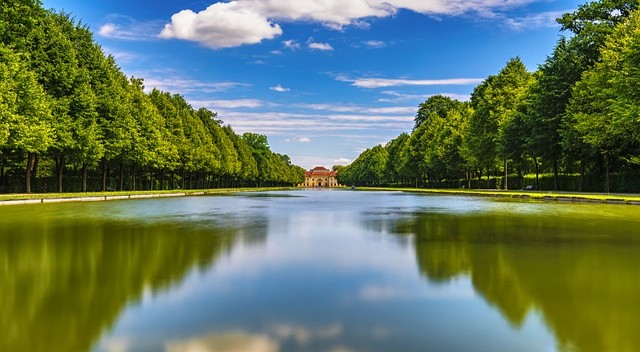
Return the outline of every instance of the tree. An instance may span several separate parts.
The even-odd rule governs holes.
[[[46,151],[53,142],[52,134],[53,130],[51,119],[51,101],[37,81],[36,76],[27,66],[22,57],[0,44],[0,96],[0,127],[0,147],[6,150],[11,150],[26,156],[25,192],[31,193],[31,175],[37,155]]]
[[[640,154],[636,151],[640,143],[640,130],[638,116],[640,116],[640,100],[637,93],[640,82],[640,68],[638,64],[640,57],[640,13],[634,12],[628,20],[618,26],[607,40],[601,52],[602,60],[584,74],[582,80],[576,84],[568,111],[574,123],[572,127],[581,139],[600,153],[604,159],[606,176],[605,183],[605,191],[609,192],[610,186],[609,175],[611,162],[621,156],[631,163],[640,164]]]
[[[563,153],[562,136],[563,121],[567,105],[571,97],[573,85],[580,79],[585,63],[584,57],[577,49],[573,43],[565,38],[561,38],[558,42],[553,52],[540,67],[530,88],[525,98],[525,108],[522,112],[520,118],[527,127],[528,132],[525,136],[526,151],[534,157],[536,165],[536,181],[538,177],[538,158],[542,158],[552,162],[554,174],[554,189],[558,191],[558,163]]]
[[[451,109],[455,108],[458,102],[448,97],[441,95],[435,95],[430,97],[424,102],[420,105],[416,116],[414,120],[415,121],[414,130],[418,128],[422,123],[427,122],[432,119],[436,116],[441,118],[445,118],[447,114]]]
[[[515,115],[516,110],[526,91],[531,79],[531,75],[518,57],[508,61],[505,67],[495,76],[491,76],[481,83],[472,93],[471,104],[474,110],[469,126],[468,150],[473,151],[473,155],[487,171],[487,177],[496,164],[498,157],[502,159],[504,164],[505,183],[503,187],[507,188],[506,177],[508,173],[507,167],[509,144],[504,128]]]
[[[574,40],[576,45],[587,60],[585,69],[591,66],[600,59],[600,49],[604,44],[607,38],[613,31],[616,25],[620,23],[630,16],[630,14],[637,10],[639,5],[637,0],[599,0],[580,5],[576,11],[565,14],[556,21],[562,26],[562,30],[568,30],[575,34]]]
[[[388,143],[384,148],[387,149],[388,155],[387,163],[385,167],[385,172],[388,178],[391,183],[403,183],[406,178],[406,159],[403,154],[407,152],[408,146],[408,142],[410,138],[409,134],[403,132],[402,134]]]

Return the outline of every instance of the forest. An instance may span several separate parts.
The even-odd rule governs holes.
[[[106,54],[96,42],[89,28],[70,14],[44,9],[40,0],[3,0],[0,4],[0,193],[15,192],[77,192],[119,190],[139,190],[298,185],[304,181],[304,169],[291,164],[289,156],[271,152],[266,136],[249,132],[239,135],[217,118],[216,113],[203,108],[195,110],[182,95],[156,90],[145,92],[144,79],[125,75],[111,56]]]
[[[350,165],[339,169],[339,181],[344,185],[521,189],[606,192],[640,192],[640,14],[637,1],[600,0],[587,3],[557,19],[562,33],[553,50],[535,72],[529,72],[519,57],[511,58],[497,74],[489,76],[474,89],[469,101],[462,102],[440,95],[431,96],[419,106],[411,133],[404,133],[386,144],[367,149]]]

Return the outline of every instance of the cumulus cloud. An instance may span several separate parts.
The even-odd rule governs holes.
[[[290,90],[289,88],[285,88],[280,85],[277,85],[273,87],[270,87],[270,90],[283,93],[284,92],[289,92]]]
[[[405,79],[366,78],[352,78],[341,76],[336,77],[337,81],[350,82],[352,86],[355,86],[361,88],[369,88],[367,89],[401,86],[428,86],[451,85],[473,85],[481,83],[484,80],[480,78],[460,78],[438,79],[423,80]]]
[[[311,139],[307,137],[300,137],[302,138],[298,138],[297,141],[301,143],[307,143],[311,142]]]
[[[329,28],[340,30],[345,26],[352,25],[360,27],[369,25],[366,19],[392,16],[400,9],[412,11],[428,15],[449,15],[453,16],[469,13],[474,13],[486,17],[495,16],[495,12],[542,0],[358,0],[232,0],[234,1],[216,3],[197,13],[191,10],[183,10],[173,15],[160,34],[161,38],[168,39],[172,38],[194,41],[212,48],[223,48],[258,43],[266,39],[272,39],[284,33],[276,21],[307,21],[320,23]],[[114,28],[106,27],[105,33],[113,32]]]
[[[332,46],[330,44],[326,43],[313,42],[309,42],[308,44],[308,48],[313,50],[328,51],[332,51],[334,50]]]
[[[234,47],[246,44],[256,44],[265,39],[272,39],[282,34],[282,30],[278,24],[274,24],[266,17],[250,6],[246,6],[245,2],[234,1],[227,3],[215,3],[199,13],[188,10],[184,10],[172,16],[170,24],[166,24],[160,35],[161,38],[170,39],[183,39],[197,42],[211,48],[221,48]]]

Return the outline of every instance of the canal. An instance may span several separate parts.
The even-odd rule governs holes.
[[[0,351],[85,351],[108,352],[143,351],[191,352],[198,351],[257,352],[302,351],[640,351],[640,237],[640,207],[619,205],[519,202],[488,198],[424,195],[395,192],[325,191],[308,190],[157,199],[9,206],[0,208]]]

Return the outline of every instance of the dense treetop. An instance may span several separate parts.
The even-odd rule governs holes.
[[[112,57],[105,55],[88,28],[69,14],[43,9],[39,0],[5,0],[0,5],[0,192],[22,190],[31,193],[33,179],[38,180],[39,191],[87,190],[177,188],[265,185],[295,185],[303,182],[304,169],[291,164],[289,157],[273,153],[270,149],[265,136],[250,133],[240,136],[218,119],[216,113],[205,109],[194,110],[182,96],[154,89],[145,94],[144,79],[124,75]],[[71,180],[65,180],[65,174],[71,174]]]
[[[509,175],[515,171],[515,188],[525,187],[525,183],[535,183],[535,189],[610,191],[640,191],[637,179],[640,171],[640,98],[638,87],[640,80],[640,18],[637,1],[601,0],[588,3],[558,19],[566,36],[558,41],[553,51],[534,73],[528,72],[520,58],[510,59],[501,71],[487,78],[474,89],[470,102],[459,102],[443,96],[432,96],[419,106],[412,133],[401,135],[384,146],[378,146],[366,151],[340,173],[340,182],[347,184],[372,185],[393,185],[508,188]],[[535,179],[531,178],[526,174],[535,174]],[[480,180],[486,176],[486,183]]]

